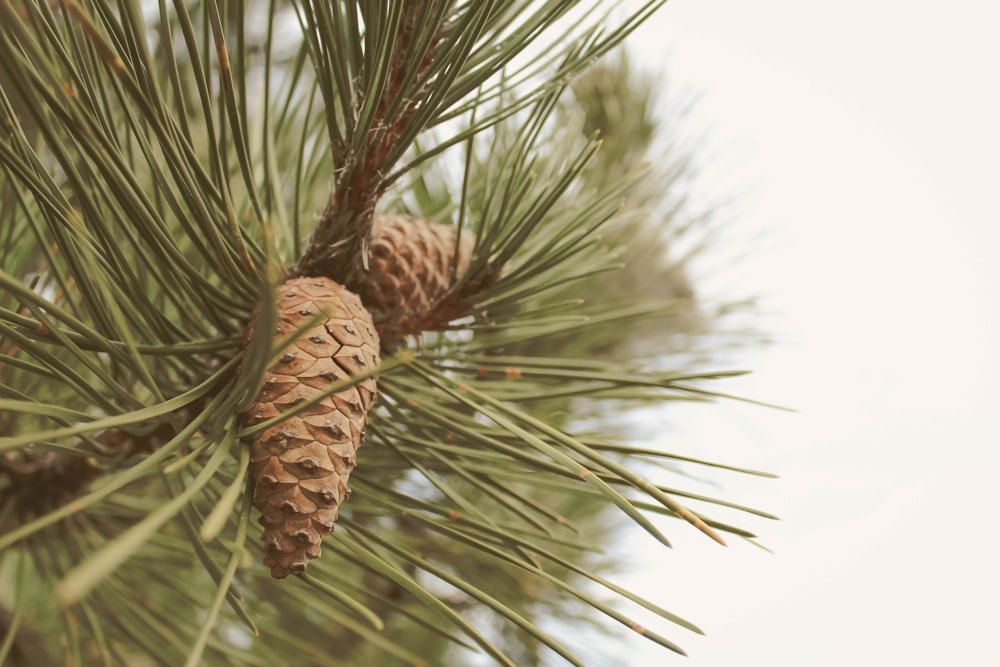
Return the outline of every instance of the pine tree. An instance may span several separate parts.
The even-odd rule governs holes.
[[[0,3],[0,632],[0,663],[42,665],[459,665],[474,651],[501,665],[534,665],[553,655],[580,666],[591,658],[553,631],[550,616],[633,630],[676,652],[675,642],[630,620],[627,609],[639,604],[689,632],[695,625],[606,579],[608,534],[635,524],[665,546],[664,520],[681,519],[721,543],[723,533],[750,540],[751,532],[680,504],[685,495],[706,508],[734,505],[668,486],[651,462],[717,465],[625,444],[629,405],[720,397],[705,384],[733,374],[656,365],[666,351],[686,350],[714,318],[696,299],[681,262],[669,262],[675,235],[698,225],[679,193],[688,163],[682,149],[640,169],[655,132],[641,80],[624,59],[600,61],[664,2],[645,2],[628,15],[597,1],[378,2],[49,0]]]

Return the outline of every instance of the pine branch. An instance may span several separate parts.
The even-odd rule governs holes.
[[[349,287],[357,284],[356,272],[368,269],[367,263],[375,205],[390,183],[384,174],[392,164],[393,154],[399,150],[401,136],[431,90],[423,75],[435,59],[449,32],[444,13],[448,3],[405,1],[384,6],[364,17],[365,32],[346,44],[364,41],[368,47],[357,71],[340,73],[339,79],[349,81],[354,92],[348,103],[341,91],[340,113],[345,116],[342,127],[326,88],[322,88],[327,98],[335,178],[333,192],[320,218],[316,229],[297,266],[298,275],[325,275]],[[319,46],[338,43],[323,37],[322,30],[332,30],[339,21],[325,12],[338,10],[324,3],[305,3],[301,10],[319,76],[335,64],[323,62]],[[373,46],[380,49],[372,55]]]
[[[713,537],[753,533],[678,504],[677,497],[766,519],[771,515],[668,481],[701,461],[577,432],[581,415],[610,415],[639,402],[724,398],[706,387],[726,373],[656,371],[653,364],[624,363],[621,346],[649,316],[672,324],[694,298],[690,289],[625,304],[603,289],[627,273],[612,246],[651,224],[634,204],[651,201],[656,172],[622,168],[642,156],[652,131],[644,115],[616,145],[613,109],[593,105],[606,84],[568,86],[663,2],[647,2],[618,23],[595,1],[393,2],[158,2],[158,12],[111,0],[61,0],[50,3],[0,2],[0,515],[0,583],[18,582],[15,599],[0,599],[71,662],[250,665],[444,661],[448,648],[475,647],[503,665],[537,661],[544,646],[576,665],[582,662],[539,619],[564,614],[573,601],[619,626],[636,630],[626,606],[639,605],[692,632],[697,627],[603,577],[596,538],[624,517],[666,543],[662,517],[685,519]],[[324,400],[351,412],[358,384],[379,375],[381,399],[371,407],[368,445],[348,461],[355,493],[344,506],[343,530],[323,541],[327,554],[305,575],[274,583],[255,564],[267,547],[249,536],[264,437],[333,427],[309,420]],[[402,211],[398,246],[431,217],[440,252],[432,272],[441,284],[415,322],[383,340],[388,361],[341,354],[349,379],[292,373],[308,359],[288,356],[290,340],[319,349],[359,332],[294,313],[285,322],[269,305],[288,297],[287,274],[334,276],[372,304],[376,214]],[[280,390],[260,390],[280,370],[300,392],[277,408]],[[309,482],[322,461],[295,460],[294,479]],[[686,161],[656,187],[676,189]],[[678,651],[671,639],[640,629],[654,641]],[[588,580],[614,595],[610,602],[593,594]],[[308,213],[326,202],[313,230]],[[652,255],[649,275],[666,275]],[[677,464],[653,469],[653,457]]]

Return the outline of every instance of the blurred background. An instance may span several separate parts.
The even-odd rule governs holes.
[[[726,382],[726,391],[795,408],[796,415],[738,403],[680,406],[650,422],[660,446],[780,474],[779,480],[716,475],[711,479],[729,498],[778,514],[783,521],[755,526],[771,553],[735,540],[725,550],[692,531],[672,530],[675,550],[665,553],[640,536],[627,544],[631,585],[705,628],[708,637],[684,637],[691,665],[988,665],[998,660],[993,634],[1000,621],[995,477],[1000,469],[1000,398],[995,379],[1000,374],[997,251],[1000,246],[1000,86],[998,80],[1000,12],[993,3],[896,1],[809,3],[789,1],[673,0],[631,40],[632,51],[646,67],[663,75],[669,96],[687,90],[696,98],[683,129],[698,136],[701,172],[695,190],[709,202],[730,195],[724,236],[716,244],[728,253],[725,262],[712,252],[700,260],[698,281],[721,299],[757,295],[772,345],[734,351],[730,366],[753,369],[752,376]],[[623,665],[664,665],[662,652],[637,638]]]

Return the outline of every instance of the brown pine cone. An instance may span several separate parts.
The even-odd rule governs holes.
[[[256,484],[254,506],[259,509],[266,552],[264,563],[271,568],[272,576],[279,579],[305,571],[309,560],[320,556],[320,541],[333,531],[340,503],[348,497],[348,478],[356,463],[356,453],[363,441],[368,412],[376,397],[376,382],[373,376],[327,396],[305,410],[257,434],[252,444],[252,471]],[[250,408],[248,423],[253,424],[278,416],[300,403],[320,394],[333,383],[370,370],[378,364],[379,338],[370,315],[356,295],[329,279],[320,277],[302,277],[289,280],[278,288],[276,337],[283,340],[292,335],[295,341],[283,348],[268,370],[264,386],[256,403]]]
[[[383,345],[395,345],[408,335],[441,328],[458,315],[452,280],[452,264],[456,281],[468,270],[475,239],[463,233],[456,260],[456,228],[427,219],[414,219],[396,215],[378,215],[374,221],[368,272],[351,283],[372,314]]]

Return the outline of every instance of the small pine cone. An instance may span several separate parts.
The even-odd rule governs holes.
[[[99,474],[92,459],[67,453],[63,451],[34,451],[25,449],[0,453],[0,493],[8,512],[16,514],[20,522],[26,522],[33,518],[43,516],[73,499]],[[5,517],[0,519],[0,528],[5,528]]]
[[[369,378],[329,395],[307,409],[257,434],[252,445],[252,471],[256,484],[254,506],[259,510],[266,553],[264,560],[274,578],[281,579],[305,571],[309,560],[320,556],[320,541],[333,531],[340,503],[348,497],[348,478],[356,463],[356,453],[363,440],[368,411],[376,398],[376,379]],[[278,289],[275,337],[295,336],[268,369],[264,388],[249,412],[249,424],[268,420],[317,395],[332,384],[377,366],[379,341],[371,316],[355,293],[324,277],[302,277],[289,280]]]
[[[415,219],[394,215],[378,215],[374,221],[370,254],[370,270],[354,287],[371,312],[382,342],[388,345],[396,344],[409,335],[440,328],[457,315],[454,299],[448,300],[453,286],[452,273],[456,243],[456,228],[426,219]],[[454,271],[456,281],[467,271],[472,254],[475,239],[463,234]]]

